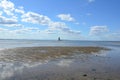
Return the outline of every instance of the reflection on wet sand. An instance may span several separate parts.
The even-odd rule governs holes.
[[[8,77],[8,79],[9,80],[9,78],[10,78],[17,74],[22,74],[23,70],[29,68],[31,68],[42,65],[42,64],[46,64],[48,62],[45,61],[44,63],[40,62],[35,62],[37,63],[33,62],[35,63],[30,63],[16,62],[6,62],[8,63],[4,62],[1,62],[0,65],[0,80],[5,80],[3,79],[7,80]],[[13,79],[12,78],[12,80],[13,80]]]
[[[67,59],[64,59],[60,60],[57,64],[58,66],[65,67],[69,67],[71,63],[72,64],[74,61],[75,60]]]
[[[106,48],[100,47],[31,47],[29,48],[21,48],[9,49],[0,51],[0,79],[3,80],[119,80],[120,76],[116,74],[119,74],[120,72],[115,72],[115,70],[119,70],[115,67],[115,69],[110,67],[112,66],[107,64],[110,60],[111,59],[106,60],[107,54],[107,53],[111,51],[111,50]]]

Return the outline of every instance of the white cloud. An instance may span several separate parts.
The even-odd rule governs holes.
[[[23,25],[22,24],[18,24],[17,18],[13,16],[12,18],[7,18],[3,16],[0,15],[0,25],[6,26],[9,27],[22,27]]]
[[[16,24],[18,23],[14,24],[4,24],[4,26],[11,27],[25,27],[21,24]]]
[[[17,8],[19,9],[15,9],[16,14],[17,13],[24,14],[25,12],[23,7],[21,6],[19,7]]]
[[[55,34],[57,33],[53,30],[50,30],[48,29],[44,31],[45,33],[50,34]]]
[[[2,28],[0,28],[0,32],[4,31],[8,31],[8,29]]]
[[[81,34],[81,32],[79,31],[73,30],[69,28],[62,28],[62,31],[67,33],[74,34]]]
[[[90,35],[97,35],[98,36],[104,34],[110,30],[106,27],[108,26],[92,26],[90,30]]]
[[[24,10],[16,9],[15,8],[15,12],[19,13],[24,14]]]
[[[8,31],[12,33],[18,33],[16,34],[22,33],[26,33],[39,30],[38,28],[23,28],[15,30]]]
[[[110,33],[105,35],[104,38],[104,39],[108,40],[112,40],[116,41],[114,40],[120,41],[120,32],[112,32]]]
[[[51,19],[46,16],[42,15],[32,12],[28,12],[22,15],[22,21],[25,22],[33,23],[37,24],[35,23],[42,25],[48,25],[51,20],[49,20]]]
[[[16,24],[18,21],[14,18],[7,18],[3,16],[0,16],[0,24]]]
[[[49,24],[49,30],[53,30],[51,31],[55,30],[60,31],[63,33],[78,34],[80,34],[80,31],[76,31],[69,28],[65,23],[61,22],[53,22]]]
[[[4,12],[8,15],[14,15],[13,12],[15,8],[14,9],[14,4],[8,0],[1,0],[0,4],[0,8],[2,8]]]
[[[56,16],[62,20],[67,21],[75,21],[75,19],[69,14],[60,14]]]
[[[0,17],[3,13],[2,10],[1,12],[0,10]]]
[[[1,8],[0,15],[0,25],[11,27],[20,27],[24,25],[18,23],[18,17],[15,15],[18,15],[13,12],[16,10],[20,12],[20,10],[19,9],[20,9],[23,10],[21,9],[22,8],[17,9],[15,9],[14,3],[10,2],[12,1],[6,0],[1,0],[0,3],[0,10]],[[6,14],[6,16],[4,15],[3,17],[3,14]]]
[[[52,22],[47,26],[51,27],[49,28],[53,30],[58,30],[62,28],[66,28],[67,27],[65,23],[61,22]]]
[[[56,30],[61,31],[67,33],[73,33],[77,34],[81,33],[78,31],[74,31],[69,28],[68,27],[65,23],[61,22],[56,22],[52,21],[49,17],[42,15],[32,12],[28,12],[22,15],[22,20],[23,22],[27,22],[36,24],[45,25],[49,27],[48,31],[49,30],[56,31]],[[51,33],[51,32],[50,31],[50,33]],[[53,32],[52,31],[52,33],[53,33]]]
[[[32,12],[25,12],[23,7],[21,7],[15,8],[14,2],[13,4],[10,0],[1,0],[0,3],[0,25],[6,26],[9,27],[21,27],[21,29],[12,31],[11,32],[21,33],[26,31],[27,32],[31,30],[29,29],[23,29],[23,26],[25,25],[19,24],[18,17],[20,20],[20,21],[28,23],[39,24],[45,26],[47,26],[47,29],[45,29],[49,31],[46,31],[44,29],[45,32],[50,33],[60,32],[64,33],[79,34],[80,34],[80,31],[76,31],[71,29],[63,22],[57,22],[53,21],[47,16]],[[70,14],[61,14],[57,16],[63,20],[70,21],[74,21],[76,20],[72,17],[71,16]],[[39,30],[35,29],[37,30],[35,31],[41,31]],[[20,15],[17,14],[20,13]],[[2,15],[5,14],[4,16]]]

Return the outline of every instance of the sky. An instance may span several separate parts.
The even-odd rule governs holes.
[[[0,0],[0,39],[31,39],[50,40],[55,40],[59,37],[61,37],[61,39],[70,40],[99,40],[120,41],[120,4],[120,0],[23,0]]]

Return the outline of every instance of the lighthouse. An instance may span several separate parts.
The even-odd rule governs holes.
[[[60,37],[58,37],[58,41],[61,41]]]

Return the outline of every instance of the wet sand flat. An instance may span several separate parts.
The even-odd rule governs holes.
[[[0,53],[0,79],[3,80],[119,80],[120,78],[119,76],[120,72],[120,66],[119,61],[120,59],[119,50],[120,52],[119,48],[115,49],[108,48],[104,47],[89,46],[87,47],[25,47],[9,49],[1,50]]]
[[[58,58],[62,56],[68,56],[76,54],[84,53],[86,54],[97,53],[101,51],[105,51],[110,50],[110,49],[102,47],[96,47],[91,46],[87,47],[30,47],[18,48],[10,49],[2,50],[2,54],[3,52],[4,54],[0,56],[3,56],[3,58],[0,58],[0,60],[3,60],[14,61],[12,60],[16,61],[14,60],[21,61],[28,61],[26,60],[31,61],[35,62],[33,61],[45,60],[51,58]]]

